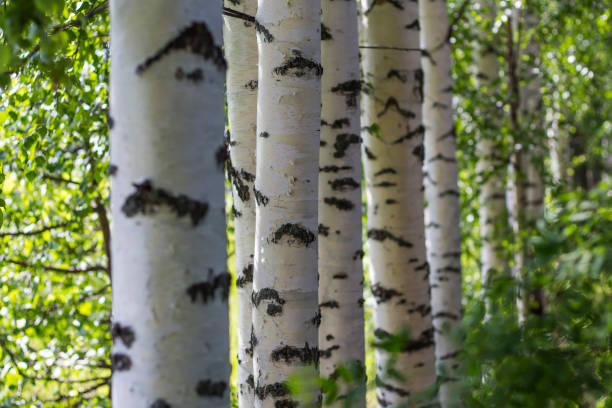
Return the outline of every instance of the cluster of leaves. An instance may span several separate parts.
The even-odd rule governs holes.
[[[497,286],[489,295],[497,299],[505,293],[542,288],[547,295],[546,311],[542,316],[531,315],[520,325],[510,308],[501,308],[485,314],[485,300],[468,304],[463,330],[467,340],[463,358],[467,368],[465,404],[471,407],[540,407],[610,406],[612,363],[612,228],[612,184],[605,182],[589,193],[577,192],[560,194],[553,204],[547,218],[539,223],[537,233],[532,240],[534,256],[530,266],[530,277],[527,283],[516,284],[510,280],[498,281]]]

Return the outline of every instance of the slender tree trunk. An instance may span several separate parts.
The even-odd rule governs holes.
[[[260,0],[256,23],[260,56],[257,131],[257,165],[255,195],[257,203],[256,217],[255,267],[253,289],[253,345],[256,406],[265,408],[294,406],[289,397],[285,383],[289,375],[299,367],[318,362],[318,327],[320,320],[318,308],[317,255],[317,225],[319,133],[321,116],[320,0],[301,0],[288,3],[283,0]]]
[[[425,127],[425,188],[427,204],[427,226],[428,258],[431,270],[432,308],[436,346],[436,364],[440,381],[440,401],[443,407],[456,406],[460,404],[458,397],[458,384],[460,368],[457,358],[461,345],[456,342],[451,334],[460,324],[462,313],[461,265],[460,261],[461,249],[460,210],[457,163],[452,101],[451,57],[450,52],[448,14],[446,0],[419,1],[421,28],[421,42],[424,55],[423,62],[425,82],[423,115]]]
[[[326,377],[333,376],[338,366],[352,361],[364,365],[364,337],[362,243],[360,132],[360,119],[359,102],[361,85],[360,78],[356,1],[322,0],[321,44],[323,69],[322,91],[321,144],[319,164],[319,304],[321,315],[321,325],[319,329],[320,360],[320,374]],[[353,403],[354,408],[365,407],[365,394],[362,399]],[[338,407],[344,406],[341,402],[334,405]]]
[[[480,197],[480,210],[479,214],[482,243],[481,253],[482,267],[481,271],[483,290],[485,294],[496,277],[507,275],[509,266],[506,260],[506,255],[503,250],[503,241],[508,233],[505,179],[505,165],[506,161],[502,154],[503,146],[500,137],[500,129],[502,121],[501,110],[496,107],[496,99],[499,92],[499,71],[498,54],[495,48],[495,42],[492,29],[496,15],[495,2],[488,0],[479,0],[480,10],[484,22],[479,32],[477,60],[477,83],[484,100],[480,115],[482,119],[479,132],[477,173],[482,177]],[[490,310],[492,305],[489,301],[487,310]]]
[[[429,270],[426,258],[423,193],[423,141],[424,129],[422,121],[423,77],[419,47],[419,28],[418,5],[414,2],[392,2],[364,1],[362,5],[363,19],[363,38],[367,46],[405,48],[413,51],[401,51],[396,49],[368,48],[363,49],[363,70],[367,86],[364,96],[364,112],[363,121],[365,126],[363,156],[365,171],[368,211],[368,247],[372,290],[376,302],[374,313],[375,336],[382,341],[391,334],[408,329],[411,340],[399,354],[395,367],[406,376],[404,382],[384,375],[391,355],[383,349],[376,349],[377,371],[377,394],[379,406],[393,406],[408,401],[411,397],[435,384],[434,345],[428,276]]]
[[[229,129],[228,141],[230,154],[230,159],[227,164],[228,176],[232,184],[234,206],[232,210],[234,215],[238,309],[237,346],[238,368],[238,406],[243,407],[252,407],[254,403],[253,351],[251,346],[252,316],[252,292],[255,233],[255,199],[253,190],[256,168],[256,130],[257,108],[258,58],[255,22],[232,16],[224,16],[224,41],[225,55],[228,63],[227,80],[227,94]],[[238,2],[227,0],[225,6],[248,16],[254,16],[257,9],[257,0],[242,0]]]
[[[222,30],[221,5],[193,0],[138,2],[123,0],[111,0],[111,7],[111,137],[113,241],[113,311],[112,398],[114,407],[229,407],[228,322],[228,296],[230,276],[226,271],[223,158],[223,84],[226,65],[221,50]]]

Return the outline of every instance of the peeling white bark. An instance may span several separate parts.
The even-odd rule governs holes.
[[[462,297],[460,256],[461,250],[460,210],[456,153],[456,142],[454,134],[450,45],[448,37],[449,23],[446,0],[419,1],[421,28],[421,43],[424,50],[423,66],[425,75],[425,98],[423,112],[425,127],[425,180],[427,207],[427,227],[428,258],[431,270],[432,309],[435,332],[437,372],[441,382],[439,396],[442,407],[453,407],[459,404],[458,382],[460,369],[457,354],[462,347],[449,335],[460,323],[462,314],[461,295]]]
[[[378,370],[377,391],[379,407],[408,403],[411,397],[435,384],[434,345],[428,276],[429,268],[426,260],[423,191],[423,134],[422,109],[424,82],[419,49],[419,20],[417,3],[409,1],[389,2],[363,0],[361,4],[362,16],[362,37],[366,46],[407,48],[415,51],[400,51],[396,49],[366,48],[362,50],[364,79],[370,86],[365,90],[363,100],[363,126],[371,129],[362,133],[364,141],[363,155],[368,211],[368,248],[372,289],[376,302],[374,310],[375,335],[380,340],[406,328],[412,340],[399,355],[395,367],[406,376],[404,382],[389,378],[384,374],[391,355],[382,349],[375,350]],[[378,134],[371,128],[375,123],[379,126]]]
[[[301,0],[288,3],[283,0],[259,0],[256,25],[258,33],[259,57],[259,86],[257,128],[256,219],[255,266],[253,288],[253,321],[254,371],[256,390],[255,407],[293,406],[285,386],[288,376],[299,367],[318,361],[318,327],[317,240],[318,163],[321,119],[320,0]]]
[[[226,255],[223,163],[218,163],[217,154],[223,151],[223,86],[225,66],[221,50],[221,5],[193,0],[136,2],[125,0],[111,0],[111,137],[113,241],[113,355],[112,399],[114,407],[229,407],[228,322],[227,297],[230,279],[226,271]]]
[[[320,374],[325,377],[331,377],[338,366],[354,361],[364,364],[364,337],[362,243],[360,132],[360,120],[359,103],[361,86],[360,81],[356,1],[344,1],[322,0],[322,63],[324,70],[322,78],[321,146],[319,162],[319,229],[318,233],[319,267],[319,304],[321,315],[321,325],[319,329],[320,361]],[[356,408],[365,408],[365,396],[352,405]],[[341,401],[331,406],[342,407]]]
[[[233,192],[236,259],[236,276],[238,307],[237,347],[238,375],[238,386],[237,390],[239,407],[252,407],[254,403],[254,382],[251,340],[252,320],[252,289],[254,262],[255,224],[255,199],[253,190],[256,168],[256,129],[257,107],[258,65],[257,41],[254,22],[230,16],[224,16],[224,42],[225,54],[228,64],[226,88],[228,108],[230,160],[228,162],[228,173]],[[225,6],[248,16],[254,16],[257,9],[257,0],[225,0]]]

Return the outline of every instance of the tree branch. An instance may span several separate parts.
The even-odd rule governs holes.
[[[79,274],[92,272],[103,271],[107,271],[106,267],[100,265],[96,265],[88,267],[83,269],[69,268],[62,268],[45,265],[38,265],[25,262],[13,259],[8,259],[3,262],[5,262],[20,266],[24,268],[32,268],[34,269],[39,268],[50,272],[54,272],[68,274]]]
[[[453,32],[453,28],[461,19],[464,15],[467,10],[468,5],[470,4],[470,0],[464,0],[464,1],[455,15],[453,19],[449,25],[449,29],[447,37],[447,41],[450,41]]]
[[[227,7],[223,7],[223,14],[227,16],[237,18],[253,23],[255,23],[255,17],[241,12]]]
[[[96,212],[102,230],[104,241],[104,246],[107,259],[107,264],[106,271],[110,279],[112,276],[112,269],[111,246],[111,234],[110,225],[107,214],[106,209],[100,198],[98,197],[95,202],[94,211]]]
[[[37,230],[30,231],[0,232],[0,237],[11,236],[11,237],[22,236],[33,236],[41,234],[47,231],[63,228],[69,225],[69,221],[64,223],[62,223],[45,227]]]

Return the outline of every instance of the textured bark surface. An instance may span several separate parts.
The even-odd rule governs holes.
[[[227,140],[230,159],[227,164],[228,176],[232,185],[236,257],[236,278],[238,305],[237,350],[238,370],[238,406],[243,407],[252,407],[254,403],[254,384],[251,339],[252,323],[252,288],[254,264],[255,214],[255,199],[253,191],[256,168],[256,130],[258,74],[258,56],[255,23],[231,16],[224,16],[224,40],[225,56],[228,64],[226,88],[227,94],[229,133]],[[255,15],[257,8],[257,0],[225,0],[225,6],[249,16]]]
[[[422,109],[424,80],[419,49],[419,20],[417,3],[410,1],[387,2],[362,1],[362,37],[366,45],[371,46],[415,49],[409,52],[385,49],[362,49],[364,79],[369,85],[365,90],[363,100],[363,126],[371,130],[363,132],[364,145],[363,154],[368,211],[367,240],[372,288],[375,300],[374,317],[375,336],[382,341],[391,334],[407,328],[412,341],[400,352],[395,367],[406,376],[404,382],[389,378],[384,374],[389,361],[389,353],[381,349],[376,349],[378,406],[395,406],[407,401],[417,393],[435,384],[434,345],[428,276],[429,272],[425,247],[423,189],[423,134]],[[374,131],[372,124],[378,124],[379,132]]]
[[[364,364],[364,337],[362,241],[360,135],[360,119],[359,104],[361,84],[360,80],[356,1],[322,0],[322,62],[323,67],[322,86],[321,145],[319,164],[319,225],[318,232],[319,266],[319,304],[321,316],[321,324],[319,329],[320,361],[320,372],[322,376],[331,377],[338,366],[353,361]],[[329,201],[333,198],[346,201],[346,208],[340,208]],[[354,404],[355,408],[365,407],[365,394],[363,399]],[[342,407],[342,400],[333,406]]]
[[[514,272],[516,276],[524,278],[525,266],[531,255],[525,235],[543,215],[544,189],[543,179],[544,143],[544,135],[543,126],[544,114],[541,90],[541,79],[539,71],[539,46],[534,37],[534,31],[538,24],[538,17],[536,11],[528,8],[524,13],[524,23],[523,27],[528,39],[525,48],[520,52],[518,61],[527,60],[516,66],[521,78],[525,85],[520,89],[518,127],[520,134],[516,135],[514,167],[515,194],[514,198],[515,212],[513,228],[518,239],[520,247],[516,254]],[[544,309],[544,302],[542,290],[519,291],[518,302],[519,319],[524,320],[529,313],[542,314]]]
[[[481,262],[482,285],[485,293],[496,277],[508,276],[509,268],[503,248],[503,241],[509,232],[508,218],[506,200],[506,158],[502,156],[503,148],[499,135],[503,112],[496,107],[495,103],[499,90],[498,82],[499,78],[499,71],[498,52],[494,46],[495,42],[492,29],[496,16],[495,2],[488,0],[478,0],[479,10],[484,22],[478,34],[478,52],[476,61],[477,71],[477,83],[481,92],[488,103],[482,109],[482,125],[479,136],[477,172],[481,178],[480,207],[479,215],[482,244],[481,251]]]
[[[459,326],[462,314],[461,297],[461,267],[460,260],[461,248],[460,211],[456,154],[456,144],[453,118],[451,64],[447,7],[445,0],[419,1],[421,30],[421,42],[425,57],[422,59],[425,77],[423,114],[425,127],[425,182],[427,206],[427,227],[428,259],[431,270],[432,308],[436,346],[436,364],[441,385],[439,394],[442,407],[449,407],[458,405],[458,384],[459,366],[457,355],[462,347],[448,334]]]
[[[224,113],[223,106],[223,84],[226,68],[221,49],[221,4],[203,4],[197,0],[135,2],[126,0],[111,0],[111,89],[110,114],[114,125],[111,134],[111,162],[115,170],[112,183],[113,242],[113,309],[112,398],[114,407],[229,407],[228,322],[228,295],[230,279],[226,266],[223,163],[218,163],[217,150],[223,146]]]
[[[318,167],[321,115],[320,0],[302,0],[289,3],[282,0],[259,0],[256,20],[260,60],[257,128],[257,165],[255,195],[257,203],[253,309],[254,329],[252,339],[254,364],[255,408],[293,407],[285,382],[298,367],[318,363],[318,324],[321,318],[318,311],[317,254],[317,235]]]

